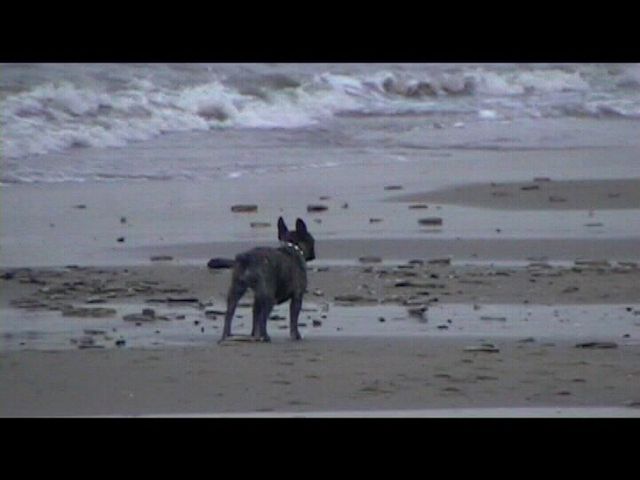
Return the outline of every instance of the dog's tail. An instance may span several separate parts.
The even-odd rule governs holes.
[[[236,262],[232,259],[222,258],[213,258],[207,263],[208,268],[215,269],[226,269],[233,268]]]

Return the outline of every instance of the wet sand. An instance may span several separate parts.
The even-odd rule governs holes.
[[[397,202],[397,189],[378,189],[351,200],[350,208],[339,208],[347,193],[335,196],[328,212],[308,216],[311,231],[318,230],[316,249],[319,260],[309,265],[309,289],[303,307],[303,342],[295,343],[287,339],[287,306],[277,307],[269,324],[273,343],[233,342],[218,344],[230,272],[206,269],[206,261],[213,256],[231,257],[249,246],[274,243],[267,229],[250,238],[230,240],[239,225],[260,219],[219,209],[211,241],[153,241],[156,230],[139,227],[138,239],[101,252],[98,266],[87,256],[52,252],[52,261],[41,267],[29,261],[28,251],[49,226],[45,215],[21,262],[13,256],[0,272],[0,307],[3,317],[0,356],[0,416],[282,414],[330,412],[389,412],[460,408],[610,407],[626,409],[628,416],[638,416],[640,400],[640,275],[637,236],[587,235],[569,238],[475,237],[421,239],[417,218],[441,216],[446,235],[453,205],[475,205],[466,218],[483,218],[479,207],[525,209],[562,215],[574,208],[585,209],[585,222],[602,222],[622,212],[636,212],[638,180],[561,182],[552,181],[474,185],[427,193],[411,193]],[[98,225],[104,216],[91,213],[93,207],[69,210],[70,194],[64,193],[65,203],[51,223],[69,222],[71,240],[86,236],[70,218],[85,215],[85,225]],[[248,334],[251,299],[247,296],[234,323],[234,333]],[[340,235],[342,226],[364,219],[372,234]],[[441,208],[416,209],[409,208],[416,202],[440,202]],[[179,207],[161,231],[173,232]],[[375,230],[395,221],[395,226],[413,225],[413,229]],[[22,248],[17,236],[8,244],[15,252]],[[57,232],[52,243],[65,241],[65,232]],[[274,200],[267,210],[277,215],[279,204]],[[588,209],[597,210],[595,219],[589,221]],[[135,224],[130,215],[120,228]],[[559,194],[565,201],[549,201]]]
[[[576,180],[558,180],[547,177],[535,177],[529,182],[496,182],[469,184],[421,193],[414,193],[397,197],[393,200],[408,202],[430,202],[512,210],[583,210],[636,209],[640,208],[640,178],[620,179]]]
[[[5,416],[41,416],[147,415],[342,411],[375,411],[384,416],[384,410],[505,407],[625,407],[630,417],[640,415],[640,347],[626,346],[615,349],[580,349],[565,342],[542,343],[507,340],[493,342],[500,351],[493,353],[464,351],[466,347],[478,344],[477,340],[414,338],[344,338],[326,337],[295,343],[278,339],[270,344],[236,343],[200,348],[65,351],[2,353],[2,409]]]

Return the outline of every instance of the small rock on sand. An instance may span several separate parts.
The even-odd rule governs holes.
[[[307,205],[307,212],[320,212],[328,210],[328,206],[319,204],[309,204],[311,205]]]
[[[257,212],[258,208],[258,206],[254,204],[237,204],[239,205],[234,205],[230,208],[232,212],[241,213],[248,213]]]
[[[142,314],[135,313],[137,314],[128,314],[123,316],[123,320],[129,322],[137,322],[135,323],[153,321],[155,320],[155,316],[151,316]]]
[[[361,263],[379,263],[382,261],[381,257],[375,256],[363,256],[358,258]]]
[[[469,352],[480,352],[493,353],[497,353],[500,351],[499,350],[495,345],[491,344],[481,344],[483,345],[473,346],[469,346],[464,348],[464,351]]]
[[[360,295],[354,294],[346,294],[342,295],[338,295],[334,297],[334,300],[338,302],[345,302],[349,303],[360,302],[366,302],[375,301],[375,299],[368,298]]]
[[[115,315],[118,312],[112,308],[77,308],[70,306],[68,306],[62,309],[62,316],[78,317],[82,317],[101,318]]]
[[[619,347],[615,342],[585,342],[583,343],[579,343],[575,345],[576,348],[595,349],[611,349]]]
[[[151,256],[150,259],[152,261],[169,261],[173,260],[173,257],[172,256],[164,255],[158,255],[156,256]]]
[[[266,228],[271,226],[271,223],[267,222],[251,222],[250,225],[251,228]]]
[[[506,321],[506,317],[488,316],[481,316],[480,319],[484,321]]]
[[[429,217],[425,218],[418,219],[418,223],[423,226],[440,226],[444,223],[443,222],[442,218],[438,217]]]
[[[407,309],[410,316],[424,320],[424,316],[427,310],[427,306],[422,306],[420,307],[415,307],[409,308]]]
[[[450,265],[451,263],[451,258],[447,257],[443,257],[445,258],[437,258],[428,260],[428,263],[432,265]]]

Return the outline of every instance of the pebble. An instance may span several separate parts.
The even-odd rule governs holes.
[[[237,204],[239,205],[234,205],[230,208],[232,212],[241,213],[248,213],[257,212],[258,208],[258,206],[254,204]]]
[[[382,260],[382,258],[377,256],[362,256],[364,257],[359,257],[359,261],[362,263],[380,263]]]
[[[575,286],[569,286],[562,290],[561,293],[573,293],[579,291],[579,288]]]
[[[427,307],[426,306],[423,306],[419,307],[415,307],[406,309],[411,317],[415,317],[420,319],[424,319],[424,315],[427,311]]]
[[[87,335],[102,335],[106,334],[106,331],[104,330],[92,329],[84,329],[83,332],[84,333]]]
[[[521,339],[516,342],[520,343],[533,343],[535,342],[535,338],[533,337],[528,337]]]
[[[320,212],[328,210],[328,206],[319,204],[309,204],[311,205],[307,205],[307,212]]]
[[[91,304],[106,303],[106,300],[102,298],[98,297],[88,297],[84,303]]]
[[[499,350],[495,345],[491,344],[481,344],[483,345],[475,346],[468,346],[464,348],[464,351],[471,352],[480,352],[493,353],[497,353],[500,351]]]
[[[78,308],[70,306],[67,306],[62,309],[62,316],[81,317],[86,317],[99,318],[111,316],[115,315],[118,312],[112,308]]]
[[[445,258],[440,258],[432,259],[428,260],[428,264],[435,265],[450,265],[451,263],[451,258],[449,257],[443,257]]]
[[[422,218],[418,220],[418,224],[425,226],[440,226],[444,223],[443,222],[442,218],[438,217],[429,217],[425,218]]]
[[[585,342],[583,343],[579,343],[574,346],[577,348],[602,349],[611,349],[619,347],[615,342]]]
[[[506,321],[506,317],[488,316],[481,316],[480,319],[484,321]]]
[[[198,303],[200,299],[193,297],[167,297],[167,302],[172,303]]]

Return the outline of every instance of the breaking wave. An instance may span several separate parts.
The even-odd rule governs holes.
[[[479,66],[423,69],[382,68],[338,73],[334,70],[295,72],[295,65],[290,67],[293,73],[272,73],[256,75],[222,75],[218,72],[191,67],[196,76],[185,66],[180,74],[192,80],[186,82],[176,81],[177,73],[169,69],[150,75],[142,66],[117,76],[117,64],[105,68],[98,82],[77,81],[71,76],[47,80],[45,76],[31,85],[2,84],[1,98],[2,157],[11,159],[81,147],[121,147],[171,132],[232,128],[289,129],[313,127],[335,116],[349,114],[357,115],[450,114],[470,113],[481,121],[490,121],[505,115],[539,117],[562,115],[640,117],[640,66],[628,66],[611,73],[573,68],[491,68]]]

